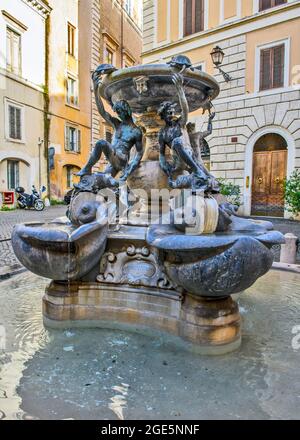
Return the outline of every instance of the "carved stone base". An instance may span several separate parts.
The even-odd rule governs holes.
[[[187,294],[182,296],[169,291],[151,288],[137,288],[121,285],[104,285],[100,283],[62,283],[52,282],[46,290],[43,300],[43,312],[45,325],[54,328],[87,327],[108,328],[151,333],[167,333],[171,339],[183,346],[201,354],[212,355],[221,355],[235,350],[240,346],[241,340],[240,326],[241,322],[237,304],[230,298],[210,301],[192,297]]]

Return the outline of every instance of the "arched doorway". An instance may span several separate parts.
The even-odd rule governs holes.
[[[283,137],[276,133],[269,133],[260,137],[255,143],[253,151],[252,193],[251,214],[257,216],[263,216],[284,217],[284,181],[287,175],[287,164],[288,146],[286,141]]]
[[[81,179],[75,175],[80,171],[80,167],[79,167],[76,165],[68,164],[64,166],[65,174],[63,184],[63,188],[64,192],[67,191],[74,188],[73,187],[74,183],[79,183],[77,182]]]
[[[0,189],[4,191],[11,191],[15,189],[19,186],[24,187],[26,191],[29,191],[31,184],[32,172],[31,167],[29,163],[17,157],[8,157],[1,161],[0,162],[0,174],[1,178],[0,185]]]

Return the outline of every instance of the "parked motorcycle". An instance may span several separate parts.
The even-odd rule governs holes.
[[[29,209],[33,208],[37,211],[43,211],[45,207],[45,204],[41,197],[42,193],[46,191],[46,187],[44,185],[41,189],[40,194],[37,190],[33,184],[32,189],[32,195],[25,193],[25,189],[23,187],[19,187],[15,190],[17,194],[17,202],[20,209]]]

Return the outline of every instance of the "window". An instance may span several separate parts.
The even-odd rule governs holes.
[[[283,87],[285,80],[284,64],[285,54],[285,43],[280,45],[260,50],[260,91],[266,90]]]
[[[126,52],[128,51],[123,51],[123,67],[127,68],[130,67],[131,67],[135,65],[135,61],[132,57],[132,56],[128,55],[130,54]]]
[[[14,105],[10,103],[9,102],[7,106],[8,114],[8,138],[15,140],[22,140],[22,108]]]
[[[72,25],[69,22],[68,24],[68,54],[72,56],[75,56],[75,36],[76,28]]]
[[[7,70],[21,76],[21,35],[13,30],[7,26],[7,34],[6,32],[7,38],[7,61],[6,59]]]
[[[104,61],[104,62],[108,64],[113,64],[114,62],[114,52],[107,47],[105,48]]]
[[[9,160],[7,162],[7,179],[8,189],[12,190],[17,188],[19,185],[19,161]]]
[[[81,134],[80,130],[74,127],[68,126],[66,126],[65,143],[65,150],[68,151],[78,153],[80,152],[81,142]]]
[[[204,28],[204,0],[184,0],[184,36],[190,35],[194,33],[202,31]]]
[[[75,79],[71,77],[68,77],[67,80],[67,102],[68,104],[77,106],[78,104],[78,81]]]
[[[287,3],[287,0],[259,0],[259,11],[263,11],[274,7],[283,4]]]
[[[71,188],[73,185],[73,168],[72,166],[68,166],[66,167],[67,183],[67,188]]]

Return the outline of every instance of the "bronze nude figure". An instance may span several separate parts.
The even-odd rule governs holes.
[[[203,163],[202,156],[204,151],[207,147],[208,145],[205,139],[212,134],[213,129],[212,124],[212,122],[215,117],[215,112],[209,114],[209,118],[208,123],[207,130],[203,131],[204,132],[198,131],[197,133],[195,123],[191,123],[191,122],[187,124],[187,128],[192,148],[193,148],[194,156],[197,161],[201,163]]]
[[[206,169],[202,161],[195,156],[187,128],[189,109],[183,86],[183,77],[179,74],[173,74],[172,80],[176,88],[181,109],[181,114],[178,118],[175,113],[176,104],[169,102],[163,102],[157,112],[164,121],[166,125],[161,130],[159,135],[160,155],[160,165],[162,169],[169,177],[169,185],[173,188],[182,188],[191,187],[208,191],[217,191],[217,186],[215,180]],[[177,171],[188,171],[190,176],[180,176],[177,180],[173,181],[172,174]],[[166,158],[166,147],[171,148],[173,155],[173,164],[169,163]]]
[[[92,167],[98,162],[103,152],[109,164],[105,171],[106,174],[111,174],[112,178],[122,171],[120,181],[126,181],[129,175],[133,173],[140,164],[143,154],[143,135],[142,131],[134,122],[132,116],[132,111],[127,101],[123,100],[117,101],[112,108],[118,114],[119,119],[111,115],[105,109],[99,93],[99,87],[101,84],[101,73],[98,68],[93,75],[93,80],[97,107],[99,112],[104,119],[114,130],[113,139],[111,144],[107,141],[103,139],[98,141],[95,145],[94,149],[87,163],[77,175],[82,176],[87,175],[92,173]],[[130,163],[130,154],[133,147],[136,147],[136,155]]]

